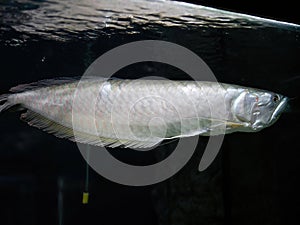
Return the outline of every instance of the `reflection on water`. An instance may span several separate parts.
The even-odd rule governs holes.
[[[50,39],[66,40],[77,35],[79,33],[85,31],[90,38],[100,33],[103,28],[112,28],[122,30],[127,33],[138,32],[143,32],[134,30],[135,25],[146,26],[142,29],[151,29],[152,24],[168,27],[176,26],[181,27],[188,27],[233,28],[254,28],[262,26],[278,26],[290,29],[299,29],[300,26],[250,16],[218,10],[207,7],[172,1],[158,1],[132,0],[128,1],[118,0],[109,1],[105,0],[88,0],[84,1],[76,0],[54,0],[50,1],[9,1],[5,2],[0,5],[0,12],[2,15],[2,24],[1,28],[2,32],[12,29],[26,34],[39,35],[45,38]],[[28,37],[24,34],[23,40]]]

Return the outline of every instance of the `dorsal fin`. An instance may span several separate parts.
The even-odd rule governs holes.
[[[88,80],[93,79],[98,80],[109,79],[98,76],[88,76],[80,77],[82,76],[77,76],[75,77],[59,77],[51,79],[46,79],[35,82],[30,83],[26,84],[21,84],[17,86],[10,89],[11,92],[15,93],[19,93],[30,90],[34,90],[40,88],[52,86],[57,85],[61,85],[69,83],[77,82],[80,80]]]
[[[57,77],[59,78],[47,79],[41,80],[39,81],[26,84],[21,84],[10,89],[10,91],[14,93],[18,93],[30,90],[38,89],[39,88],[52,86],[57,85],[61,85],[63,84],[76,82],[80,80],[80,77]]]

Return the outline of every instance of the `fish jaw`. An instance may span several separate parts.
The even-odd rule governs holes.
[[[283,97],[282,101],[279,104],[273,113],[270,119],[270,125],[271,125],[277,121],[279,117],[284,111],[286,107],[288,102],[288,98],[287,97]]]

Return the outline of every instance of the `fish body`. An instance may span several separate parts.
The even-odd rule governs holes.
[[[218,135],[240,131],[245,132],[251,132],[258,131],[273,124],[286,106],[287,98],[281,95],[272,92],[239,86],[215,82],[193,81],[151,80],[140,79],[136,80],[106,79],[97,77],[79,79],[64,79],[48,80],[26,85],[22,85],[12,89],[13,94],[0,96],[0,101],[4,102],[0,107],[0,112],[16,104],[27,110],[20,117],[31,125],[44,130],[57,136],[75,141],[94,145],[115,147],[119,146],[128,147],[152,147],[164,140],[199,135]]]

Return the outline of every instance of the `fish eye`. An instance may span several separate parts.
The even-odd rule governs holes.
[[[278,103],[280,99],[279,95],[276,94],[272,96],[272,99],[274,103]]]

